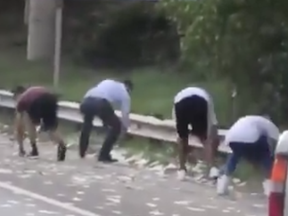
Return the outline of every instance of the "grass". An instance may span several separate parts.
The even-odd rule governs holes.
[[[215,103],[215,107],[220,123],[226,124],[231,120],[230,110],[231,104],[229,87],[225,81],[214,80],[203,82],[193,79],[193,72],[187,74],[178,73],[175,71],[151,68],[136,69],[125,73],[119,71],[101,70],[94,70],[81,67],[75,65],[69,61],[64,59],[62,62],[60,84],[58,91],[62,94],[65,99],[76,101],[80,101],[87,90],[101,80],[107,78],[122,79],[120,78],[128,77],[132,79],[135,85],[135,89],[132,94],[132,112],[148,115],[159,115],[165,118],[170,118],[174,95],[183,88],[191,85],[195,85],[205,87],[214,97]],[[53,72],[52,64],[41,62],[26,62],[25,55],[26,50],[18,48],[3,49],[0,53],[0,88],[9,89],[13,88],[16,84],[35,85],[41,85],[52,86]]]

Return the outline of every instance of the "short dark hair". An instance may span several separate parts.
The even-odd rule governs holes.
[[[127,79],[126,78],[123,82],[127,88],[130,88],[128,89],[133,90],[134,86],[133,82],[131,80]]]
[[[12,91],[13,95],[15,96],[21,94],[25,91],[26,91],[26,87],[19,85],[20,86],[16,86]]]

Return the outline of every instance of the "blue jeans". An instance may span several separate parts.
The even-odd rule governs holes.
[[[254,164],[260,164],[265,170],[268,174],[271,171],[274,158],[273,157],[270,150],[268,140],[266,136],[260,136],[260,137],[257,141],[253,143],[235,142],[230,142],[229,145],[232,151],[232,154],[230,154],[227,160],[225,170],[225,174],[227,175],[231,175],[235,170],[240,160],[241,159],[245,159],[250,162]]]

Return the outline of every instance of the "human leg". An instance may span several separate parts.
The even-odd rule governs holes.
[[[112,159],[110,153],[119,136],[120,136],[121,130],[121,123],[117,116],[115,116],[112,121],[112,118],[111,121],[110,126],[108,129],[108,133],[104,141],[104,142],[100,151],[99,158],[100,161],[110,161],[112,162],[116,160],[114,159]]]
[[[96,116],[97,110],[97,100],[94,98],[84,98],[80,106],[80,110],[83,116],[83,123],[79,140],[79,154],[81,158],[84,158],[89,144],[90,135],[93,127],[93,122],[95,114]]]
[[[175,115],[176,125],[176,129],[178,136],[177,143],[178,147],[179,165],[179,178],[182,178],[187,170],[186,166],[188,153],[188,149],[189,143],[188,144],[189,138],[189,131],[188,127],[190,118],[190,114],[187,100],[183,99],[183,100],[179,102],[174,105]]]
[[[273,149],[270,148],[268,138],[265,136],[261,136],[257,142],[257,143],[255,146],[255,151],[258,153],[254,155],[258,155],[260,164],[263,168],[264,172],[264,175],[266,179],[270,178],[272,168],[274,159]],[[257,145],[257,147],[256,146]],[[256,149],[257,148],[257,150]]]
[[[101,102],[101,106],[100,106],[99,107],[98,117],[99,116],[103,122],[103,124],[107,126],[108,132],[101,148],[98,158],[99,161],[110,162],[114,162],[117,160],[112,159],[110,153],[114,145],[119,137],[121,133],[121,122],[119,118],[116,115],[110,103],[106,100],[102,100]],[[99,101],[99,106],[100,104],[100,102]]]
[[[262,168],[264,172],[264,181],[262,182],[263,190],[263,191],[265,195],[269,195],[270,189],[270,177],[273,165],[274,157],[272,150],[269,145],[268,137],[264,136],[260,136],[259,140],[255,143],[254,148],[254,154],[250,156],[252,163],[256,165],[260,165],[260,168]]]
[[[192,125],[192,129],[191,134],[199,139],[202,145],[203,145],[205,161],[207,165],[207,170],[206,175],[208,175],[212,178],[216,178],[219,172],[215,165],[215,158],[216,152],[218,148],[218,140],[217,127],[211,127],[208,124],[209,121],[208,116],[208,102],[204,98],[194,95],[186,99],[189,104],[191,114],[191,120],[190,124]]]
[[[60,133],[57,129],[58,128],[55,128],[48,131],[48,132],[51,140],[56,143],[58,144],[57,149],[57,160],[60,161],[64,161],[66,157],[66,153],[67,149],[66,145],[63,139],[61,134]]]
[[[29,154],[29,156],[38,156],[39,154],[39,152],[37,144],[37,135],[36,126],[41,124],[41,120],[42,116],[41,114],[42,112],[42,108],[41,103],[42,105],[42,99],[38,99],[32,102],[27,110],[27,112],[23,114],[23,117],[26,128],[27,126],[28,134],[29,138],[31,147],[31,151]]]
[[[83,123],[80,136],[79,150],[79,154],[81,158],[84,158],[88,147],[89,145],[89,141],[91,132],[93,125],[93,121],[94,117],[90,115],[85,115],[84,113],[83,118]]]
[[[27,128],[28,135],[31,146],[31,153],[30,151],[29,156],[34,157],[39,155],[39,151],[37,145],[37,136],[36,125],[38,125],[39,121],[35,119],[37,118],[31,119],[27,113],[24,113],[24,116],[25,128]]]
[[[231,147],[232,151],[232,152],[228,157],[226,162],[225,171],[225,175],[230,176],[233,174],[236,169],[238,164],[241,157],[241,155],[238,149],[242,148],[240,147],[242,146],[237,146],[237,144],[235,143],[231,143],[230,146]],[[235,147],[233,148],[232,149],[233,144],[235,144]]]
[[[24,113],[20,113],[18,112],[16,113],[15,122],[15,127],[16,137],[19,147],[19,156],[23,156],[25,155],[25,151],[23,143],[25,138],[25,125],[23,117]]]
[[[42,105],[42,124],[43,130],[48,132],[52,141],[57,143],[58,147],[57,148],[57,160],[60,161],[64,161],[66,156],[66,149],[67,151],[66,145],[61,135],[58,130],[58,120],[57,116],[58,106],[58,100],[56,95],[52,94],[43,95],[41,107]]]
[[[210,168],[209,177],[213,179],[217,178],[219,175],[219,170],[217,167],[215,159],[218,151],[218,148],[220,144],[220,139],[218,135],[218,127],[215,125],[213,125],[210,130],[210,134],[206,144],[208,149],[207,151],[206,160],[208,161],[208,165]]]
[[[222,174],[217,180],[217,193],[220,195],[224,195],[228,193],[228,188],[230,181],[230,177],[234,172],[236,169],[240,159],[245,151],[245,144],[237,142],[230,142],[229,145],[232,151],[232,152],[228,157],[223,169],[224,169]]]

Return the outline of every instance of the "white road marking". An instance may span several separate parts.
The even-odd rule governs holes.
[[[94,213],[77,207],[73,206],[67,204],[54,199],[49,198],[39,194],[23,189],[19,187],[8,184],[0,181],[0,188],[2,188],[13,192],[19,194],[32,198],[36,200],[40,200],[41,201],[60,208],[67,210],[71,212],[76,213],[82,216],[101,216],[99,215]]]

